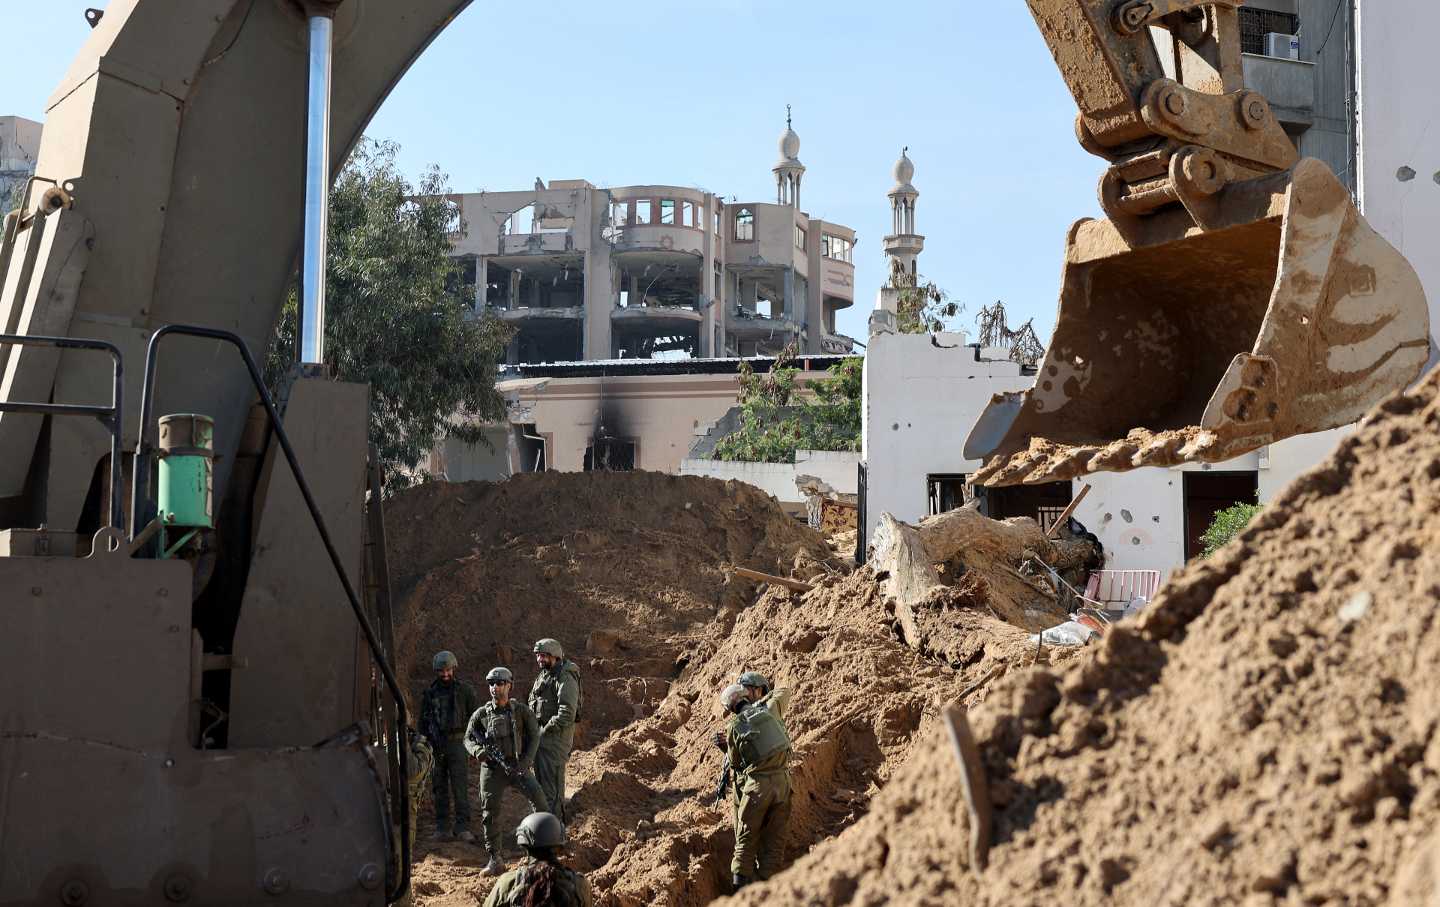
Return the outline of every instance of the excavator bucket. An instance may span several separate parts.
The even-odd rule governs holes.
[[[1225,460],[1293,435],[1337,427],[1353,422],[1382,397],[1416,379],[1430,355],[1428,311],[1420,280],[1404,257],[1370,227],[1326,164],[1307,158],[1287,170],[1229,185],[1206,202],[1203,212],[1174,207],[1145,217],[1079,221],[1068,235],[1058,316],[1051,343],[1031,390],[996,397],[975,425],[965,447],[966,458],[989,458],[974,480],[989,485],[1049,482],[1092,472]]]

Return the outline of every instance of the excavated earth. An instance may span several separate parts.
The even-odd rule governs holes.
[[[742,905],[1142,904],[1147,905],[1295,904],[1414,905],[1440,903],[1440,709],[1440,625],[1440,371],[1412,391],[1383,402],[1325,464],[1291,484],[1226,550],[1172,578],[1139,622],[1112,630],[1101,647],[1063,668],[1015,672],[993,684],[984,703],[968,713],[989,783],[979,807],[993,811],[988,866],[980,871],[969,856],[970,825],[956,758],[942,735],[930,729],[860,821],[774,879],[743,891],[731,902]]]
[[[493,663],[516,670],[518,690],[527,691],[535,673],[528,646],[540,636],[557,636],[581,667],[585,692],[576,750],[570,764],[572,864],[590,874],[600,905],[701,905],[725,892],[733,834],[728,808],[712,803],[721,760],[709,740],[723,725],[714,697],[744,669],[760,670],[793,692],[786,720],[794,745],[795,806],[786,844],[792,860],[855,822],[903,763],[943,703],[977,700],[1008,671],[1030,666],[1036,657],[1024,631],[992,617],[975,584],[943,590],[924,604],[929,622],[948,627],[940,656],[915,651],[900,641],[876,576],[868,570],[850,571],[817,534],[785,514],[764,493],[741,483],[633,472],[521,475],[502,483],[432,484],[409,490],[387,503],[387,533],[398,601],[397,645],[402,673],[417,693],[430,678],[429,657],[439,647],[456,651],[463,675],[477,681]],[[422,803],[414,892],[422,905],[475,905],[490,890],[482,851],[473,845],[432,840],[429,796]],[[815,581],[815,588],[804,594],[739,578],[733,565]],[[519,796],[509,795],[501,828],[512,829],[523,815]]]

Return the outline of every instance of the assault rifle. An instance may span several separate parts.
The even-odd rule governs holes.
[[[728,753],[723,762],[721,775],[713,796],[713,801],[716,806],[724,805],[732,782],[732,770]]]
[[[479,737],[472,731],[469,737],[476,745],[484,762],[501,771],[513,781],[523,783],[525,779],[525,773],[520,770],[518,766],[510,763],[489,736],[488,732]]]

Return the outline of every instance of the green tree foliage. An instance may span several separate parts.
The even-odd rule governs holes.
[[[389,489],[409,484],[414,467],[436,439],[451,436],[483,444],[482,423],[504,416],[504,402],[495,389],[497,365],[512,331],[491,316],[477,317],[473,311],[473,291],[461,285],[458,262],[449,256],[451,232],[460,229],[458,205],[451,199],[447,176],[432,165],[413,186],[396,168],[397,144],[362,139],[335,182],[330,199],[326,316],[326,358],[340,380],[367,383],[371,387],[370,441],[377,446]],[[296,343],[297,292],[292,287],[267,356],[267,375],[273,388],[290,369]]]
[[[1260,504],[1237,503],[1218,512],[1210,525],[1202,536],[1203,547],[1200,557],[1207,558],[1234,538],[1253,518],[1262,509]]]
[[[798,354],[797,347],[792,343],[778,355],[771,371],[758,375],[747,362],[740,363],[740,427],[717,443],[715,458],[732,461],[793,462],[796,449],[831,450],[858,450],[860,444],[862,359],[852,356],[830,367],[828,376],[813,382],[807,387],[813,396],[797,400],[797,368],[792,365]]]

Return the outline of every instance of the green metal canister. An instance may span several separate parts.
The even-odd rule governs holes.
[[[198,414],[171,414],[159,419],[158,512],[164,527],[213,528],[213,418]]]

